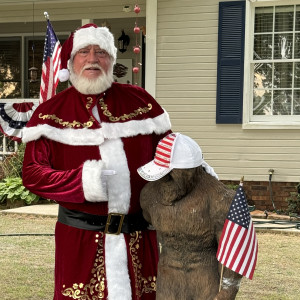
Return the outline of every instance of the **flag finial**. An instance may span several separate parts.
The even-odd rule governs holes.
[[[242,176],[240,180],[240,184],[243,184],[244,182],[244,176]]]
[[[44,12],[44,15],[47,21],[49,20],[49,16],[48,12]]]

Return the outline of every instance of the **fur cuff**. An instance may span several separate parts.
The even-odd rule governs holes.
[[[82,173],[82,182],[84,194],[86,200],[91,202],[95,202],[108,201],[107,193],[106,189],[106,185],[101,175],[103,168],[104,164],[100,159],[99,161],[93,160],[89,160],[84,163]]]

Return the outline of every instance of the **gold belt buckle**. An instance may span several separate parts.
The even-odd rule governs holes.
[[[124,214],[116,213],[109,213],[108,215],[106,224],[104,232],[106,234],[110,234],[119,235],[121,232],[122,227],[125,215]],[[110,232],[109,229],[110,224],[112,216],[119,216],[120,218],[118,229],[116,232]]]

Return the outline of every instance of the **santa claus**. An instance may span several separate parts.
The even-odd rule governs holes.
[[[168,115],[154,99],[143,89],[136,86],[113,83],[113,66],[116,61],[116,49],[113,36],[107,28],[89,23],[73,32],[62,47],[62,67],[60,80],[70,79],[72,86],[39,106],[24,130],[23,142],[27,143],[23,169],[23,183],[31,191],[43,197],[56,201],[59,205],[59,214],[55,232],[56,251],[55,260],[55,300],[64,299],[109,299],[114,300],[155,299],[156,282],[157,248],[155,232],[147,229],[147,222],[143,219],[139,202],[139,194],[145,182],[137,173],[137,168],[153,158],[158,141],[170,132],[170,123]]]

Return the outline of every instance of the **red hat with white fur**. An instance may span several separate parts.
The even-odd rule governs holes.
[[[89,45],[98,45],[102,49],[106,51],[111,56],[113,60],[114,65],[116,61],[117,49],[114,43],[114,38],[112,34],[107,27],[99,27],[95,24],[90,23],[85,25],[81,27],[71,34],[67,40],[63,44],[61,52],[61,69],[58,75],[60,81],[63,82],[68,80],[70,75],[68,68],[68,61],[73,58],[77,51]]]

